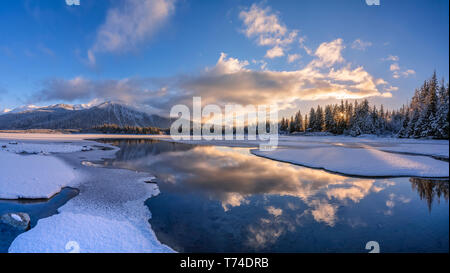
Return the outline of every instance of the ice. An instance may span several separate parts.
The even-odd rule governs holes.
[[[56,143],[50,138],[27,140],[27,151],[37,146],[46,147],[49,153],[58,152],[51,155],[19,155],[20,149],[13,151],[0,150],[0,170],[2,174],[0,178],[0,198],[46,198],[58,192],[63,187],[69,185],[79,189],[80,193],[58,210],[59,214],[39,220],[34,228],[18,236],[10,246],[9,252],[29,253],[44,252],[67,252],[73,250],[84,253],[89,252],[173,252],[173,250],[158,241],[148,221],[151,217],[151,213],[144,203],[150,197],[159,194],[159,190],[156,184],[144,182],[156,178],[146,173],[127,170],[107,168],[98,168],[99,164],[87,164],[113,156],[117,149],[100,149],[97,145],[110,147],[109,145],[78,140],[74,140],[73,146],[82,148],[71,152],[64,148],[62,143]],[[88,151],[83,151],[86,145],[96,148]],[[19,144],[24,140],[20,139]]]
[[[76,252],[87,253],[115,253],[172,252],[169,248],[159,243],[154,236],[149,233],[142,232],[128,221],[120,221],[113,219],[109,219],[105,217],[86,214],[65,212],[40,220],[36,227],[18,237],[9,248],[9,252],[16,253],[26,252],[29,253],[62,253],[71,251],[70,245],[74,246]]]
[[[21,217],[19,215],[15,214],[11,214],[11,217],[15,220],[21,222],[23,221]]]
[[[75,177],[73,169],[59,159],[50,156],[36,155],[20,155],[0,150],[0,199],[7,199],[30,198],[49,198],[60,191],[64,187],[69,186]]]
[[[54,143],[50,144],[44,143],[33,143],[17,141],[12,142],[10,141],[4,141],[0,140],[0,151],[6,151],[16,153],[42,154],[57,153],[67,153],[81,151],[84,149],[88,149],[87,147],[83,147],[83,145],[79,145],[60,143]]]
[[[266,151],[252,150],[251,152],[256,155],[272,159],[314,168],[318,168],[341,174],[374,177],[383,176],[405,176],[428,177],[449,177],[449,167],[448,162],[437,160],[430,157],[399,154],[381,151],[370,147],[360,148],[356,148],[336,147],[330,146],[328,147],[317,147],[301,149],[289,148],[280,148],[273,151]]]

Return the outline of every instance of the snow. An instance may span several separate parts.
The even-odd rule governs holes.
[[[64,187],[68,186],[75,177],[74,170],[59,159],[50,156],[34,155],[20,155],[0,150],[0,199],[6,199],[29,198],[49,198],[60,191]]]
[[[57,193],[64,187],[70,186],[75,176],[73,169],[59,159],[51,156],[44,156],[53,153],[71,153],[85,150],[88,145],[78,144],[56,143],[30,142],[18,141],[14,139],[9,141],[0,140],[0,172],[0,198],[5,199],[30,198],[49,198]]]
[[[98,253],[107,252],[173,252],[173,250],[159,242],[148,221],[152,216],[144,202],[152,196],[159,194],[158,185],[144,182],[156,178],[146,173],[120,169],[97,168],[100,164],[89,163],[114,156],[117,148],[109,150],[97,149],[96,145],[112,147],[110,145],[81,140],[76,140],[77,136],[68,137],[75,143],[69,144],[60,142],[66,137],[59,138],[49,134],[39,139],[35,134],[29,138],[21,138],[16,134],[8,138],[7,145],[15,148],[0,150],[0,197],[10,199],[22,197],[31,198],[47,198],[60,191],[61,187],[70,186],[77,187],[81,192],[58,210],[58,214],[39,220],[34,228],[18,236],[10,246],[9,252],[29,253],[52,252],[67,252],[73,249],[83,253],[90,252]],[[29,153],[42,150],[53,155],[17,154],[24,152]],[[10,144],[14,141],[18,141],[18,145]]]
[[[21,217],[19,215],[15,214],[11,214],[11,217],[15,220],[21,222],[23,221]]]
[[[141,232],[129,222],[116,220],[94,215],[64,212],[51,217],[40,220],[37,226],[29,231],[19,236],[13,243],[9,249],[9,253],[18,253],[22,252],[33,253],[61,253],[70,251],[66,247],[71,242],[75,242],[79,252],[84,253],[107,253],[166,252],[170,252],[170,249],[160,244],[154,237]]]
[[[370,147],[362,148],[356,148],[336,147],[330,146],[328,147],[319,147],[299,149],[291,148],[279,148],[273,151],[269,151],[251,150],[252,153],[259,156],[309,167],[323,169],[341,174],[372,177],[385,176],[406,176],[429,177],[449,177],[449,164],[446,162],[423,156],[416,156],[384,152]]]
[[[5,195],[12,198],[23,197],[50,196],[65,185],[75,185],[81,193],[59,209],[59,214],[40,220],[34,228],[18,236],[10,247],[9,252],[67,252],[67,246],[75,245],[80,247],[80,252],[172,252],[172,250],[158,241],[148,222],[152,215],[144,203],[150,196],[159,194],[158,185],[144,182],[156,179],[147,173],[142,173],[119,169],[98,168],[101,164],[91,163],[113,155],[117,150],[104,151],[96,149],[82,153],[83,146],[93,147],[92,143],[84,139],[111,138],[146,138],[174,142],[169,136],[115,135],[89,134],[14,134],[0,133],[0,142],[6,143],[7,149],[0,149],[0,199]],[[404,176],[449,177],[449,163],[434,159],[429,156],[436,155],[448,157],[448,141],[381,138],[368,136],[355,138],[339,136],[281,136],[279,140],[279,148],[273,151],[252,150],[253,154],[274,159],[351,175],[372,176]],[[182,141],[190,144],[256,147],[259,145],[259,141]],[[23,151],[30,153],[38,152],[55,153],[50,156],[38,155],[18,155]],[[20,140],[17,145],[7,143]],[[423,154],[416,156],[401,153]]]
[[[67,153],[81,151],[87,148],[82,145],[67,144],[65,143],[59,143],[55,144],[55,143],[50,144],[46,143],[34,143],[15,141],[0,141],[0,151],[6,151],[16,153],[28,153],[35,154],[39,153],[43,154],[56,153]],[[7,148],[3,148],[4,145]]]

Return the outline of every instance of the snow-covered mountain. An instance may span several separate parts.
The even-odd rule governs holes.
[[[29,104],[31,105],[26,105],[18,107],[6,112],[7,113],[17,113],[33,110],[40,108],[37,106],[33,105]]]
[[[57,104],[44,107],[28,108],[21,111],[9,112],[0,116],[0,129],[87,129],[106,124],[114,124],[121,127],[128,126],[169,128],[170,124],[170,119],[155,115],[150,115],[119,103],[111,102],[105,102],[95,106]]]

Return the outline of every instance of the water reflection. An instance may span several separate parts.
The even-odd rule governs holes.
[[[105,161],[106,165],[153,172],[158,176],[161,195],[147,201],[153,213],[151,223],[159,239],[179,251],[259,251],[296,252],[363,251],[363,244],[374,236],[389,242],[384,251],[408,251],[415,250],[448,251],[448,203],[440,206],[434,196],[443,196],[448,201],[448,181],[428,181],[421,179],[410,179],[411,183],[419,195],[411,191],[407,178],[389,179],[366,179],[352,178],[252,156],[247,148],[237,148],[198,146],[146,140],[112,141],[121,148],[115,160]],[[437,212],[427,211],[433,203]],[[430,232],[418,232],[426,227]],[[421,201],[424,196],[429,206]],[[415,219],[407,224],[404,219]],[[398,233],[400,226],[404,232]]]
[[[8,213],[16,213],[21,212],[28,213],[30,217],[30,225],[32,229],[37,223],[39,219],[50,217],[58,212],[58,208],[62,206],[72,198],[78,195],[79,191],[77,189],[66,187],[61,190],[58,194],[49,199],[32,199],[10,200],[4,200],[0,199],[0,215]],[[0,253],[7,252],[10,245],[15,238],[22,232],[17,230],[11,229],[9,226],[0,224]]]
[[[448,204],[449,196],[449,180],[438,180],[418,178],[409,178],[413,189],[417,190],[421,200],[425,199],[427,201],[428,207],[431,212],[433,202],[437,196],[437,201],[439,204],[442,196]]]

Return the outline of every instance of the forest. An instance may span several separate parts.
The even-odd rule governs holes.
[[[342,100],[340,104],[313,107],[304,117],[299,111],[289,118],[282,118],[279,124],[279,131],[283,134],[298,134],[314,132],[325,132],[338,135],[347,135],[356,136],[364,134],[385,135],[389,135],[401,138],[424,138],[449,139],[449,84],[444,81],[438,82],[435,71],[431,78],[425,81],[421,87],[415,90],[414,94],[411,101],[397,110],[385,110],[382,104],[380,107],[370,106],[367,99],[351,102]]]

